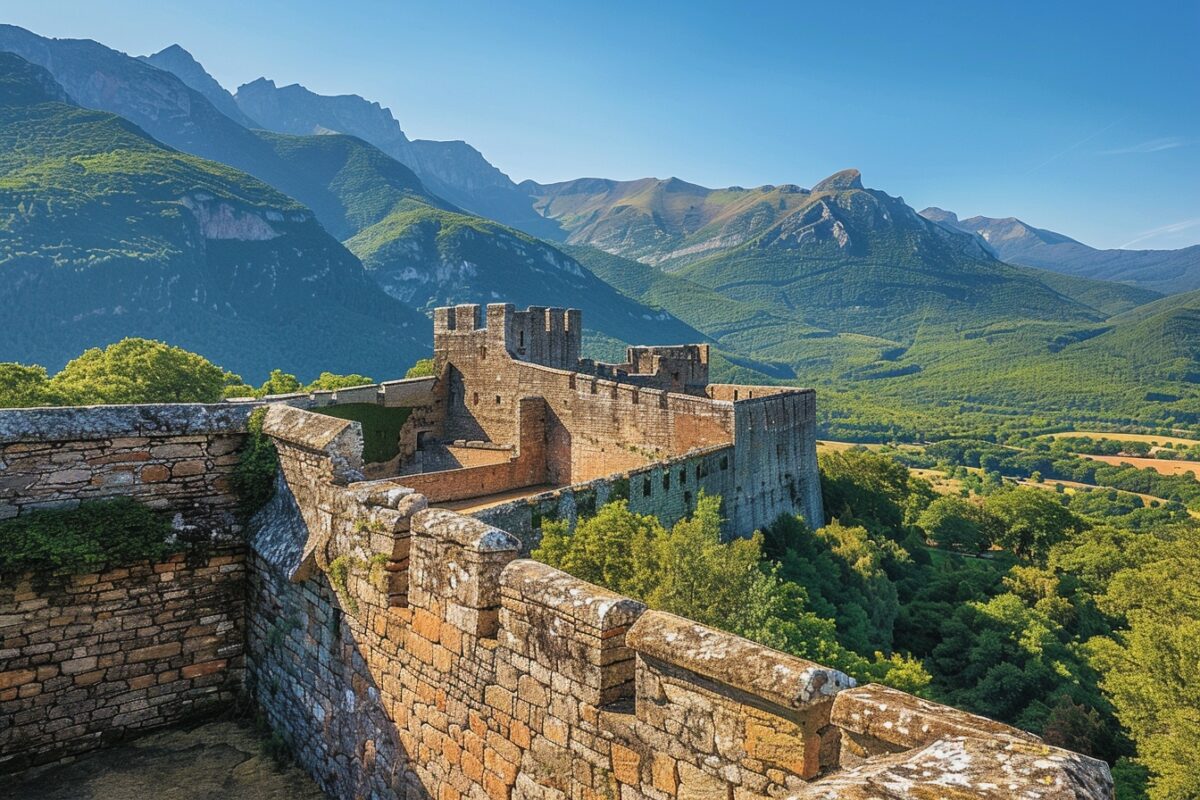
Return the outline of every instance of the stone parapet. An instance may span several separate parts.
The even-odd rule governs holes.
[[[177,529],[202,532],[216,539],[225,539],[241,530],[232,479],[245,438],[251,408],[222,404],[184,404],[176,405],[142,405],[0,410],[0,519],[46,508],[72,507],[84,501],[127,496],[174,517]]]
[[[416,510],[421,501],[411,501],[407,605],[398,607],[370,580],[362,560],[340,588],[319,569],[301,583],[269,578],[276,568],[264,563],[270,616],[251,621],[251,669],[272,722],[298,744],[301,761],[334,796],[489,798],[512,800],[620,797],[674,798],[885,797],[899,777],[934,793],[957,773],[956,752],[978,757],[986,767],[971,776],[981,797],[989,779],[1002,786],[1008,757],[1029,780],[1057,781],[1058,795],[1045,790],[1034,797],[1111,797],[1111,780],[1104,765],[1045,745],[1031,735],[879,686],[856,688],[844,674],[641,604],[534,561],[517,559],[520,542],[500,529],[443,509]],[[305,637],[272,643],[269,618],[296,617],[296,629],[314,637],[336,622],[337,657],[310,670]],[[334,516],[370,514],[397,489],[378,481],[337,488],[359,500],[334,506]],[[300,543],[309,537],[301,501],[290,528],[276,532]],[[361,541],[358,552],[368,561],[394,544],[385,537]],[[334,520],[333,529],[356,529],[350,518]],[[317,444],[331,445],[339,436],[323,434]],[[288,685],[272,695],[263,684]]]

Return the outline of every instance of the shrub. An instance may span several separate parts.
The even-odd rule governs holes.
[[[247,520],[270,500],[275,491],[275,477],[278,470],[278,456],[272,440],[263,431],[263,423],[267,408],[262,406],[252,412],[248,421],[248,436],[231,479],[234,490],[239,499],[239,512]]]
[[[43,576],[86,573],[147,560],[158,560],[169,551],[170,524],[164,516],[128,498],[86,502],[75,508],[36,511],[0,523],[0,578],[10,579],[28,571]]]

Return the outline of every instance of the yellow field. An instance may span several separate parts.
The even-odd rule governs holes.
[[[876,450],[880,449],[881,445],[875,444],[858,444],[847,442],[823,440],[818,440],[817,445],[818,452],[843,452],[858,447],[864,447],[871,450]]]
[[[942,494],[958,495],[964,486],[961,481],[950,477],[938,470],[915,468],[910,468],[911,473],[930,482],[935,492]]]
[[[1200,462],[1190,461],[1182,461],[1148,458],[1079,454],[1081,457],[1116,465],[1129,465],[1139,468],[1150,468],[1164,475],[1182,475],[1190,472],[1195,476],[1200,476]]]
[[[1095,439],[1108,439],[1116,441],[1135,441],[1161,445],[1168,444],[1200,445],[1200,440],[1184,438],[1175,436],[1109,432],[1085,431],[1068,431],[1046,435],[1050,438],[1085,437]]]

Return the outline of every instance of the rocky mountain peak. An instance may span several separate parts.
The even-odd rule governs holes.
[[[859,170],[851,168],[837,172],[816,184],[813,188],[813,192],[851,190],[856,189],[860,190],[864,188],[861,179],[861,174]]]
[[[929,207],[919,212],[920,216],[933,222],[940,223],[947,223],[951,225],[955,225],[959,222],[959,218],[955,212],[950,211],[936,207]]]

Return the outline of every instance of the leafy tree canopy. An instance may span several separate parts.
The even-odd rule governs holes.
[[[198,354],[154,340],[128,338],[104,348],[91,348],[66,365],[49,383],[50,394],[56,402],[79,405],[91,404],[214,402],[222,399],[227,380],[226,372]]]

